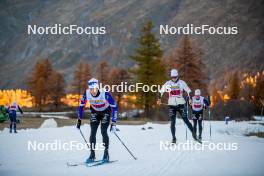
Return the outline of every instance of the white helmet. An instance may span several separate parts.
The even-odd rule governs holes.
[[[198,96],[202,95],[201,94],[201,90],[200,89],[196,89],[195,91],[195,95]]]
[[[89,89],[90,88],[99,88],[98,80],[94,78],[91,78],[88,82]]]
[[[172,69],[171,71],[171,75],[169,76],[173,77],[177,77],[178,75],[178,71],[176,69]]]

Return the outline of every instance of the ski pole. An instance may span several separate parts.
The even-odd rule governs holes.
[[[209,131],[210,135],[210,140],[211,138],[211,118],[210,105],[211,104],[210,100],[210,96],[208,96],[208,100],[209,104],[208,111],[209,125],[210,126],[209,129],[210,127]]]
[[[87,141],[82,132],[80,128],[79,130],[81,135],[87,146],[89,150],[90,148]]]
[[[186,111],[187,115],[187,121],[189,118],[188,105],[189,101],[188,103],[188,97],[186,103],[187,103],[186,107],[187,111],[186,109],[187,113]],[[186,142],[188,138],[187,133],[187,125],[185,123],[185,130]]]
[[[136,161],[137,159],[128,148],[120,138],[116,133],[115,131],[114,133],[115,135],[122,144],[130,154]]]

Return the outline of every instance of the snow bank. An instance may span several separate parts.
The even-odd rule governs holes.
[[[44,118],[51,118],[64,119],[69,119],[69,117],[65,116],[51,115],[46,115],[42,114],[41,117]]]
[[[52,118],[50,119],[48,119],[43,122],[40,127],[41,128],[56,128],[57,126],[57,122]]]
[[[264,121],[264,116],[253,116],[254,119],[258,121]]]
[[[1,133],[9,133],[9,128],[5,128],[1,131],[0,132]]]
[[[225,133],[230,135],[234,135],[241,136],[246,135],[250,133],[255,133],[264,132],[264,125],[257,121],[249,121],[239,122],[231,121],[227,124],[229,125],[223,125],[223,128],[219,129],[218,131],[222,133]]]

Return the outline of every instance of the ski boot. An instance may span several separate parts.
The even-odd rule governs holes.
[[[108,150],[105,150],[104,153],[103,157],[102,162],[109,162],[109,155]]]
[[[14,132],[15,133],[17,133],[16,129]]]
[[[202,144],[201,140],[197,138],[197,136],[195,132],[193,132],[192,135],[193,139],[199,143]]]
[[[91,163],[95,161],[95,152],[93,151],[91,151],[91,153],[89,157],[86,161],[87,164]]]
[[[192,132],[192,135],[193,139],[197,141],[197,136],[195,132]]]
[[[200,133],[198,138],[201,142],[202,138],[202,137]]]
[[[13,126],[12,122],[11,122],[9,130],[10,133],[12,133],[12,124]]]
[[[176,140],[177,142],[176,138],[173,138],[171,143],[174,144],[176,144]]]

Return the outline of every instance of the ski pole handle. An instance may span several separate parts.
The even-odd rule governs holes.
[[[115,131],[114,133],[115,135],[122,144],[130,154],[136,161],[137,159],[127,147],[124,143],[116,133]]]

